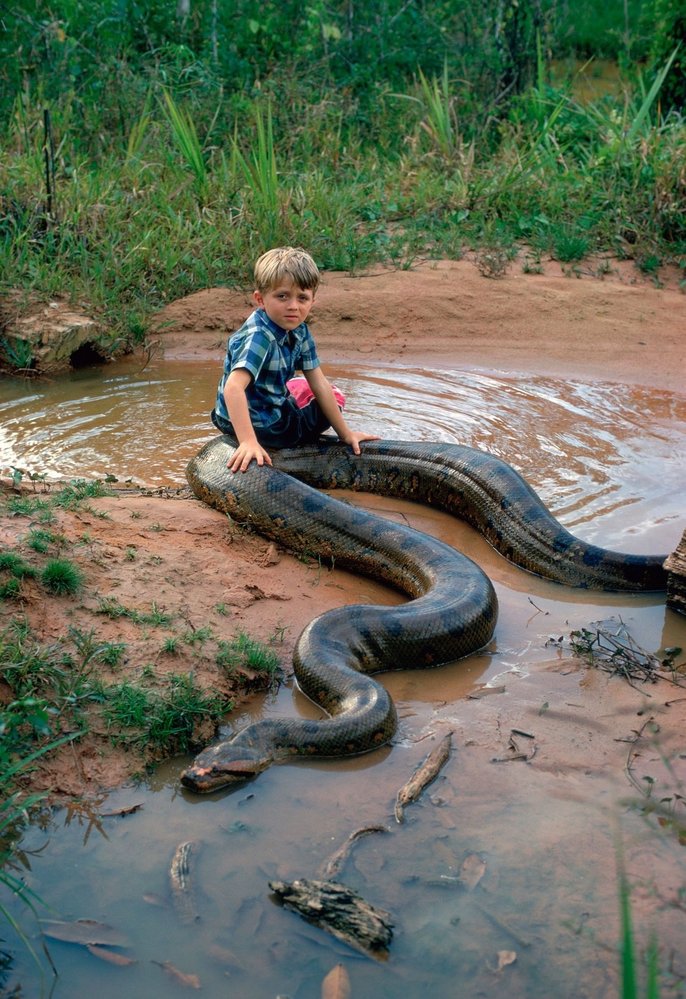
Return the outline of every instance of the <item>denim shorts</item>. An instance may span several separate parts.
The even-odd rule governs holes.
[[[255,434],[260,444],[265,447],[287,448],[315,442],[324,431],[330,428],[330,423],[314,399],[302,408],[298,407],[292,396],[288,396],[282,408],[280,417],[268,427],[255,427]],[[221,432],[236,438],[232,425],[213,410],[211,414],[212,423]]]

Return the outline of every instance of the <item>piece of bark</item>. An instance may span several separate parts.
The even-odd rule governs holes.
[[[385,958],[392,939],[392,924],[389,913],[373,906],[367,902],[354,890],[338,882],[300,878],[293,882],[269,881],[269,887],[281,900],[286,907],[297,912],[309,922],[327,931],[340,940],[370,956]]]
[[[173,856],[169,871],[170,886],[174,907],[181,923],[188,925],[200,919],[196,905],[194,886],[192,878],[192,862],[191,857],[197,848],[197,844],[191,840],[179,844]]]

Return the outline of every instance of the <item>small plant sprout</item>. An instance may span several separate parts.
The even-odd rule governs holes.
[[[184,640],[187,644],[192,646],[197,644],[201,645],[214,637],[212,630],[210,626],[205,626],[203,627],[189,630],[183,635]]]
[[[39,528],[32,528],[26,538],[25,544],[34,551],[38,553],[43,554],[47,552],[51,544],[57,544],[61,542],[61,536],[57,535],[50,531]]]
[[[102,650],[100,654],[100,658],[103,663],[113,669],[116,669],[122,665],[127,646],[122,642],[106,642],[101,646]]]

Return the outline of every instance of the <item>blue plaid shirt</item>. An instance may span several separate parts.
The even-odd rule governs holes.
[[[287,381],[294,376],[296,370],[312,370],[320,365],[314,341],[307,325],[303,323],[290,333],[273,322],[262,308],[251,314],[241,328],[229,337],[223,372],[218,388],[215,410],[220,419],[230,422],[224,397],[224,387],[231,371],[238,368],[246,369],[253,378],[246,392],[251,421],[255,428],[268,427],[278,420],[288,394]]]

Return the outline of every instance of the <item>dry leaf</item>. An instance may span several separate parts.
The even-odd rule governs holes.
[[[87,949],[91,954],[106,962],[120,966],[127,966],[136,963],[136,960],[120,953],[96,945],[88,944]]]
[[[194,974],[184,973],[177,968],[170,962],[160,962],[152,960],[152,963],[157,965],[163,969],[168,975],[180,984],[193,989],[200,990],[201,986],[200,980],[198,976]]]
[[[322,981],[321,994],[321,999],[349,999],[350,993],[350,982],[348,974],[344,966],[340,963],[333,967]]]
[[[141,802],[127,807],[123,807],[110,811],[102,812],[98,813],[100,818],[125,816],[136,813],[136,812],[144,807],[143,803]]]
[[[88,919],[81,919],[74,921],[47,921],[42,923],[43,933],[50,938],[62,941],[84,945],[127,946],[129,941],[117,930],[107,924]]]
[[[486,872],[486,865],[482,858],[476,853],[470,853],[463,861],[460,867],[459,880],[469,890],[473,890]]]
[[[517,958],[517,953],[513,951],[502,950],[498,952],[498,960],[497,971],[500,972],[507,966],[513,964]]]
[[[471,692],[467,695],[468,699],[481,699],[494,694],[504,693],[507,688],[503,685],[490,687],[486,686],[479,688]]]

